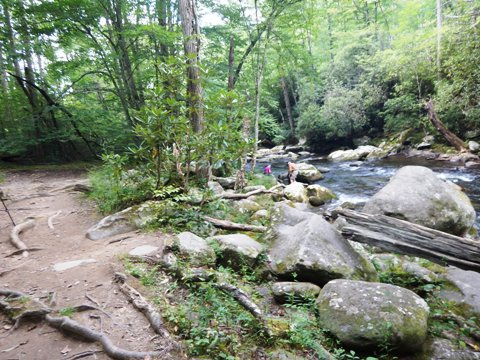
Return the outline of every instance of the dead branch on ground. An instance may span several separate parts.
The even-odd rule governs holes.
[[[48,218],[47,223],[48,223],[48,227],[52,230],[54,230],[54,226],[53,221],[56,217],[60,215],[62,211],[60,210],[58,211],[53,215]]]
[[[28,257],[28,248],[24,242],[20,239],[19,235],[23,232],[34,227],[35,225],[35,219],[33,218],[27,218],[27,220],[15,226],[12,230],[10,234],[10,240],[13,245],[18,249],[23,251],[22,253],[24,257]]]
[[[264,226],[260,226],[244,224],[236,223],[224,220],[222,220],[206,216],[204,216],[204,219],[209,222],[213,224],[214,226],[222,229],[231,230],[249,231],[256,232],[264,232],[268,229]]]

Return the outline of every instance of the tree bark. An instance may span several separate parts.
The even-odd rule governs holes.
[[[181,19],[184,42],[184,51],[187,58],[187,102],[190,122],[194,131],[198,133],[203,129],[203,90],[201,84],[199,63],[200,41],[200,37],[198,21],[195,6],[195,0],[179,0],[179,10]]]
[[[428,117],[435,128],[444,136],[447,141],[459,151],[467,151],[467,145],[459,138],[455,134],[448,130],[440,120],[437,115],[434,109],[433,101],[431,99],[426,103],[426,108],[428,112]]]
[[[227,87],[229,91],[233,90],[235,85],[234,80],[234,74],[235,76],[234,69],[234,39],[232,35],[230,38],[229,54],[228,61],[228,87]]]
[[[480,242],[470,240],[402,220],[382,215],[367,214],[345,209],[336,212],[348,222],[340,230],[343,235],[350,240],[376,246],[386,250],[402,254],[422,257],[443,265],[453,265],[466,270],[480,271]]]
[[[295,130],[292,113],[291,105],[289,95],[288,88],[285,77],[283,75],[280,79],[283,92],[284,98],[287,114],[288,121],[290,126],[292,137],[293,138],[295,138]]]
[[[224,220],[212,218],[207,216],[204,216],[205,220],[211,223],[216,227],[218,227],[222,229],[231,230],[249,231],[256,232],[264,232],[268,229],[267,228],[263,226],[259,226],[244,224],[236,223]]]

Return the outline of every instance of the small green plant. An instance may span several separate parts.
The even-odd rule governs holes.
[[[72,317],[73,315],[76,311],[74,308],[70,307],[67,307],[60,310],[59,313],[61,316]]]

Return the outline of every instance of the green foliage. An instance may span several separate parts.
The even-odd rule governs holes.
[[[64,308],[59,311],[59,315],[68,317],[72,317],[75,313],[77,311],[73,308],[71,307],[68,307]]]

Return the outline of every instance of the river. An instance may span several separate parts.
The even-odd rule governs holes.
[[[428,160],[421,158],[406,158],[401,155],[380,160],[364,162],[333,162],[322,159],[309,160],[308,158],[300,158],[295,162],[307,162],[321,168],[330,169],[325,174],[325,179],[316,182],[334,191],[338,197],[336,201],[326,206],[330,209],[346,202],[358,204],[363,203],[384,186],[400,167],[408,165],[419,165],[428,167],[438,174],[440,178],[451,181],[462,187],[471,200],[477,214],[477,229],[480,224],[480,169],[465,168],[461,165],[443,161]],[[288,159],[282,159],[271,162],[272,171],[275,176],[282,173],[286,173]],[[260,170],[266,163],[258,163]]]

